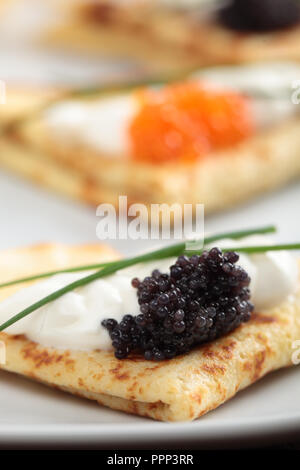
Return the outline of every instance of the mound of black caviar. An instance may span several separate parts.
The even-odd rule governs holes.
[[[152,275],[141,281],[136,278],[132,280],[132,284],[137,290],[138,301],[141,313],[137,316],[126,315],[120,323],[112,319],[103,320],[102,324],[109,332],[115,352],[115,356],[120,359],[125,358],[133,351],[142,352],[146,360],[160,360],[172,358],[180,354],[185,353],[195,346],[215,339],[229,332],[250,319],[253,306],[249,301],[249,287],[250,279],[248,275],[237,263],[239,256],[233,252],[229,252],[223,255],[219,248],[214,248],[209,251],[204,251],[201,256],[195,255],[189,258],[181,255],[170,269],[170,274],[164,274],[157,270],[153,271]]]
[[[282,29],[294,25],[300,21],[300,4],[299,0],[233,0],[231,4],[220,11],[219,16],[220,21],[228,27],[232,29],[243,31],[262,32]]]

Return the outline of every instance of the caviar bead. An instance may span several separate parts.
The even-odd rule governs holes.
[[[114,319],[106,319],[108,320],[103,320],[102,322],[102,326],[108,330],[111,331],[117,326],[117,321]]]
[[[184,310],[180,309],[176,311],[174,317],[175,320],[178,321],[182,321],[185,315]]]
[[[178,321],[180,322],[175,322],[173,326],[174,331],[177,333],[182,333],[185,329],[185,322],[183,321]]]
[[[198,315],[195,320],[194,325],[198,328],[203,328],[206,324],[207,321],[206,318],[200,315]]]
[[[137,278],[133,278],[131,282],[133,287],[138,288],[139,284],[140,284],[140,280]]]
[[[150,350],[146,350],[144,354],[145,359],[147,360],[151,360],[152,358],[152,352]]]
[[[161,294],[158,298],[158,303],[159,305],[164,306],[168,304],[169,302],[169,296],[166,294]]]
[[[158,307],[157,313],[158,317],[163,318],[165,318],[168,314],[168,309],[165,307],[160,307],[159,309]]]

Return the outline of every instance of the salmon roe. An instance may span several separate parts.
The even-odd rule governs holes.
[[[129,129],[134,158],[144,161],[156,163],[172,161],[192,162],[210,152],[231,146],[253,134],[254,130],[254,123],[248,99],[237,93],[209,88],[203,83],[191,81],[183,83],[171,84],[159,89],[150,89],[139,91],[138,97],[141,105],[140,110],[134,118]]]

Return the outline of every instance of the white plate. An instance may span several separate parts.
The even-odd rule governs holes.
[[[223,442],[229,439],[248,439],[269,437],[289,431],[300,430],[300,384],[298,367],[273,373],[239,394],[233,399],[213,412],[192,423],[158,423],[151,420],[131,416],[101,407],[91,402],[57,391],[5,372],[0,372],[0,443],[21,443],[97,444],[101,445],[122,444],[135,445],[152,442],[178,442],[182,445],[194,441],[201,443]],[[0,215],[1,221],[0,248],[50,240],[73,243],[95,241],[97,219],[93,209],[62,199],[13,177],[0,173]],[[255,226],[268,223],[276,223],[282,228],[279,238],[283,240],[299,240],[299,227],[298,206],[300,198],[300,188],[298,184],[286,189],[224,214],[208,218],[206,222],[206,230],[222,230]],[[136,242],[114,242],[114,244],[128,254],[137,250]],[[142,242],[137,248],[149,248],[149,243]]]
[[[160,443],[178,441],[182,445],[194,442],[215,444],[235,440],[248,440],[267,437],[272,438],[279,434],[300,430],[300,391],[299,370],[295,368],[274,373],[239,394],[233,399],[200,419],[190,423],[160,423],[103,408],[92,402],[86,401],[61,392],[55,391],[44,386],[5,372],[0,373],[1,386],[0,391],[1,414],[0,423],[0,443],[17,443],[78,444],[121,445],[139,445],[147,443]]]
[[[189,443],[193,441],[210,443],[227,439],[260,438],[300,429],[300,384],[297,373],[297,368],[273,373],[213,412],[194,422],[166,424],[124,414],[100,407],[94,403],[73,397],[8,373],[0,372],[0,444],[28,443],[91,444],[103,445],[124,444],[134,446],[140,443],[169,442]],[[71,243],[95,241],[97,219],[93,210],[82,205],[69,202],[0,172],[0,249],[44,241],[57,241]],[[30,38],[35,32],[35,27],[42,24],[37,11],[42,2],[31,0],[31,10],[27,1],[23,0],[23,11],[10,15],[10,21],[2,22],[0,29],[1,40],[0,49],[0,79],[61,84],[72,83],[76,85],[89,83],[131,71],[123,64],[94,62],[90,60],[68,58],[63,54],[59,55],[31,49]],[[206,230],[216,231],[275,223],[281,227],[280,239],[287,241],[299,240],[300,229],[299,214],[300,187],[294,184],[290,189],[281,191],[236,210],[206,220]],[[142,249],[148,249],[150,245],[144,242],[115,242],[114,245],[128,255]],[[30,11],[34,11],[33,20],[25,21]]]

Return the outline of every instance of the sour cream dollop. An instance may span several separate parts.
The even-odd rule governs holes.
[[[69,144],[71,142],[75,145],[82,144],[98,152],[110,157],[126,157],[130,152],[131,145],[129,135],[129,127],[132,120],[138,111],[138,101],[131,93],[126,94],[122,94],[97,100],[91,104],[78,100],[71,100],[62,102],[54,105],[47,110],[45,117],[47,124],[52,135],[63,143]]]
[[[114,318],[119,322],[125,314],[136,315],[140,313],[135,289],[131,285],[131,280],[135,277],[144,278],[157,268],[164,272],[169,272],[169,267],[175,262],[174,257],[163,260],[141,264],[122,270],[108,277],[97,280],[87,286],[81,287],[44,306],[8,328],[6,332],[10,334],[24,334],[30,339],[45,346],[65,349],[80,350],[92,350],[97,349],[112,350],[111,341],[107,332],[101,325],[102,320],[108,318]],[[298,278],[298,267],[296,259],[287,251],[270,252],[249,255],[241,254],[238,263],[247,271],[251,278],[251,298],[257,312],[280,304],[295,293],[297,288]],[[60,274],[34,284],[20,290],[0,303],[0,323],[6,321],[14,314],[56,290],[88,274],[80,272]],[[255,245],[265,244],[269,241],[263,236],[252,236],[238,242],[234,240],[223,240],[218,242],[218,246],[228,248],[239,245]]]

